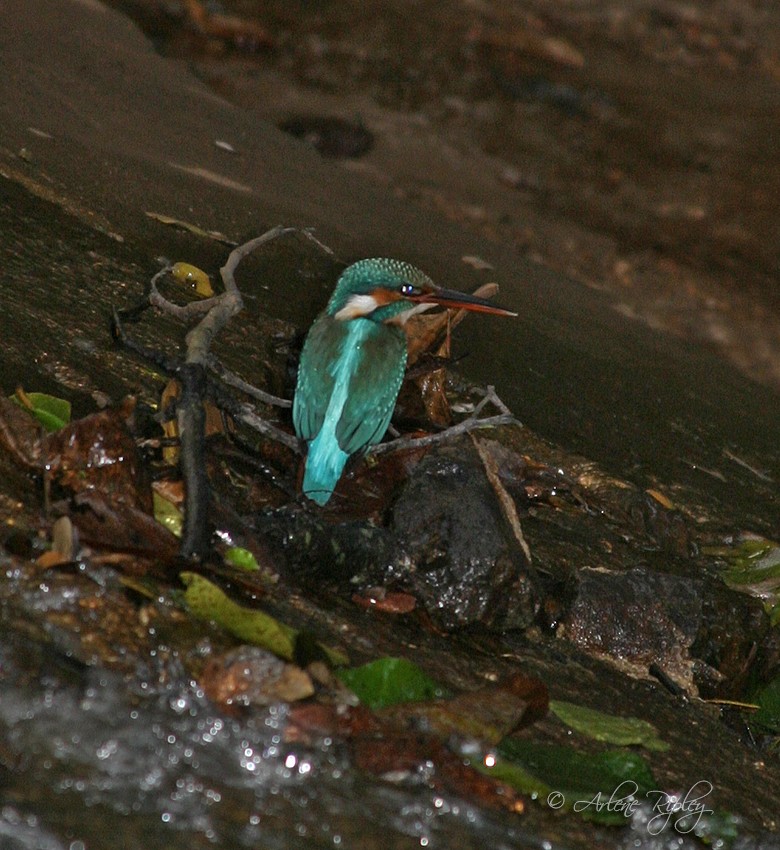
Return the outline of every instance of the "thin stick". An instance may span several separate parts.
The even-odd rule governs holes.
[[[239,421],[263,435],[282,444],[297,454],[301,455],[301,449],[299,440],[294,436],[278,428],[257,415],[249,405],[242,405],[237,412],[231,414]]]
[[[517,419],[511,414],[502,414],[481,419],[469,418],[440,432],[416,438],[406,437],[401,437],[386,443],[382,443],[374,446],[369,450],[368,455],[377,456],[392,451],[421,448],[437,444],[477,429],[517,423]]]
[[[292,401],[271,394],[245,381],[226,367],[214,356],[210,355],[207,362],[208,368],[218,376],[222,382],[263,403],[282,408],[288,408],[292,407]]]
[[[481,441],[471,434],[471,439],[477,451],[489,482],[497,496],[502,512],[510,527],[515,538],[526,558],[528,565],[531,566],[532,560],[530,548],[524,536],[514,500],[505,487],[500,478],[495,458],[486,450]]]

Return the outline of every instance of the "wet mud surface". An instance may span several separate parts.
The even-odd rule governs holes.
[[[166,55],[183,58],[215,91],[317,145],[329,156],[356,157],[371,148],[351,169],[489,238],[512,245],[522,255],[617,298],[614,308],[631,318],[717,349],[747,374],[774,387],[780,386],[777,297],[772,282],[778,268],[775,210],[780,61],[780,18],[771,6],[723,2],[712,5],[651,2],[576,4],[523,3],[450,4],[424,12],[418,4],[384,2],[367,10],[360,3],[269,3],[260,8],[250,0],[225,3],[226,10],[265,30],[268,42],[254,44],[208,36],[184,13],[164,15],[158,4],[136,0],[119,4],[141,20]]]

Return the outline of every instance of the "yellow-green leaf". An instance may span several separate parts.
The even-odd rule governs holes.
[[[185,601],[192,614],[201,619],[211,620],[244,642],[264,647],[286,661],[293,660],[298,631],[264,612],[244,607],[233,601],[217,586],[201,575],[190,572],[182,572],[179,577],[186,586]],[[348,663],[348,658],[338,651],[323,645],[323,649],[332,664],[341,665]]]
[[[183,515],[176,505],[166,499],[155,490],[153,493],[153,511],[155,519],[177,537],[181,538],[183,525]]]
[[[171,274],[178,283],[190,287],[200,296],[205,298],[214,296],[214,291],[208,275],[201,269],[191,264],[183,262],[176,262],[171,269]]]
[[[258,571],[260,568],[252,552],[244,548],[238,547],[232,547],[224,553],[224,558],[227,563],[236,568],[245,571]]]
[[[640,745],[650,750],[664,751],[669,749],[669,745],[660,738],[654,726],[649,722],[633,717],[618,717],[589,708],[564,701],[550,701],[550,711],[569,727],[596,740],[620,746]]]

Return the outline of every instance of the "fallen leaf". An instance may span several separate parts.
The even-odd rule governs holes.
[[[27,393],[19,386],[11,399],[33,415],[43,426],[49,432],[58,431],[70,422],[71,414],[71,405],[69,401],[46,394],[37,392]]]
[[[252,552],[244,548],[238,547],[231,547],[225,551],[224,558],[226,562],[237,569],[248,572],[261,570],[255,557]]]
[[[352,598],[353,602],[363,608],[380,611],[392,614],[404,614],[412,612],[416,606],[416,598],[410,594],[399,592],[385,592],[381,588],[381,592],[358,594],[354,594]]]
[[[464,255],[461,259],[463,263],[477,270],[492,270],[494,266],[480,257],[475,255]]]
[[[412,366],[423,352],[432,351],[446,345],[449,334],[465,317],[468,311],[462,310],[444,310],[440,312],[420,314],[412,317],[405,323],[404,327],[407,337],[408,359],[408,366]],[[482,298],[493,298],[500,290],[496,283],[487,283],[474,290],[473,295]]]
[[[490,744],[496,744],[510,734],[535,722],[546,715],[548,704],[548,695],[546,686],[535,677],[518,674],[498,683],[460,694],[449,699],[441,699],[431,702],[398,705],[382,712],[382,716],[392,717],[400,726],[422,726],[444,739],[454,734],[463,737],[474,738]]]
[[[524,812],[524,803],[511,786],[491,776],[482,774],[465,762],[462,757],[446,747],[444,743],[433,735],[420,732],[404,732],[397,730],[387,730],[382,738],[361,736],[351,739],[353,761],[358,769],[398,782],[411,781],[418,783],[422,777],[429,786],[439,791],[476,800],[482,805],[509,810],[518,814]]]
[[[214,240],[231,247],[235,247],[238,243],[231,240],[219,231],[208,231],[193,224],[174,217],[149,211],[146,212],[147,217],[166,225],[180,228],[197,236]]]
[[[623,749],[615,749],[594,753],[580,753],[570,745],[563,746],[549,744],[513,737],[505,740],[497,747],[497,756],[480,765],[480,770],[510,784],[522,793],[530,793],[545,798],[552,791],[558,792],[566,808],[579,810],[584,818],[605,824],[626,824],[626,811],[618,806],[586,806],[600,794],[604,803],[619,798],[641,799],[658,787],[647,761],[637,753]]]
[[[36,560],[36,564],[43,569],[49,569],[69,562],[71,559],[67,558],[59,552],[52,550],[48,550],[40,555]]]
[[[243,641],[266,648],[281,658],[292,661],[295,656],[298,631],[264,612],[244,607],[233,601],[217,586],[201,575],[190,572],[182,572],[179,577],[186,587],[185,601],[190,611],[198,618],[212,621]],[[320,644],[321,648],[334,665],[348,664],[348,658],[341,652]]]
[[[177,538],[181,538],[183,529],[184,520],[182,512],[177,506],[165,498],[155,489],[153,493],[153,507],[155,520]]]
[[[550,701],[550,710],[565,724],[576,731],[596,740],[620,746],[639,745],[653,751],[666,751],[670,746],[660,738],[654,726],[649,722],[633,717],[620,717],[608,714],[586,707],[563,701]]]
[[[191,264],[183,262],[177,262],[171,268],[170,272],[173,278],[179,283],[188,287],[196,292],[196,294],[203,298],[213,297],[215,293],[208,275],[201,269]]]
[[[0,396],[0,445],[15,458],[17,462],[27,467],[35,468],[39,466],[42,453],[41,425],[32,417],[19,404]]]
[[[338,678],[356,694],[362,703],[373,709],[381,708],[399,703],[411,701],[422,701],[436,698],[444,695],[444,689],[440,686],[415,664],[403,658],[385,657],[356,668],[348,668],[337,671]]]
[[[104,493],[104,501],[122,501],[151,513],[152,503],[147,473],[128,425],[134,410],[135,400],[129,397],[118,407],[108,409],[72,422],[58,431],[47,435],[42,446],[47,468],[59,485],[77,493],[89,490]]]
[[[70,518],[66,516],[60,516],[54,523],[52,527],[52,552],[59,554],[66,561],[73,560],[76,545],[74,528]]]

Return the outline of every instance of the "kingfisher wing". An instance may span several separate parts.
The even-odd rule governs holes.
[[[341,450],[350,455],[382,439],[390,421],[406,366],[406,343],[403,329],[362,319],[344,322],[323,314],[311,327],[302,350],[293,407],[293,422],[298,437],[310,443],[322,430],[326,416],[338,417],[334,424],[335,437]],[[331,400],[338,401],[331,407]]]
[[[347,454],[352,454],[380,441],[384,435],[390,422],[405,370],[407,354],[406,339],[403,330],[395,326],[377,323],[365,320],[365,327],[360,334],[359,348],[350,365],[348,390],[342,414],[336,428],[336,435],[340,446]],[[359,321],[362,326],[364,321],[357,320],[349,323],[354,327]]]
[[[314,439],[322,428],[335,385],[334,375],[330,367],[338,361],[346,335],[344,324],[326,315],[322,315],[313,324],[306,338],[301,355],[296,388],[293,405],[293,424],[298,437],[308,442]]]

